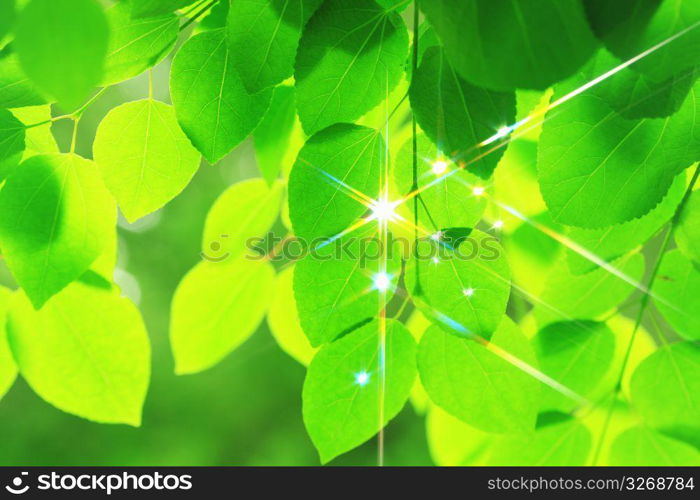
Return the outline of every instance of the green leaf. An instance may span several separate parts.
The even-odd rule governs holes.
[[[422,240],[417,250],[421,259],[411,261],[407,267],[405,276],[406,286],[417,306],[426,316],[435,320],[447,331],[459,336],[478,335],[488,340],[499,325],[504,314],[510,293],[510,270],[503,250],[496,238],[478,230],[473,230],[466,239],[453,250],[451,244],[444,241]],[[434,256],[438,257],[438,263],[433,260]]]
[[[316,245],[309,248],[303,258],[296,263],[294,274],[294,291],[301,324],[313,347],[331,341],[343,333],[351,330],[376,315],[382,307],[380,292],[374,284],[374,280],[378,273],[385,272],[390,280],[390,286],[386,289],[389,301],[397,286],[401,269],[401,256],[394,250],[390,255],[387,251],[386,269],[383,268],[382,259],[378,257],[378,242],[375,238],[376,228],[366,228],[367,230],[354,232],[325,246]]]
[[[270,186],[278,177],[281,170],[285,152],[289,144],[290,138],[296,117],[296,113],[294,97],[294,87],[282,85],[274,89],[269,108],[254,133],[254,141],[256,158],[260,171]]]
[[[643,244],[656,234],[672,217],[685,192],[685,174],[680,174],[673,182],[668,192],[660,203],[651,211],[640,218],[620,224],[598,229],[572,228],[568,231],[568,238],[587,251],[601,259],[608,262]],[[573,274],[582,274],[596,269],[599,265],[570,247],[567,252],[568,265]]]
[[[94,163],[72,154],[45,154],[31,157],[15,169],[0,192],[0,245],[8,267],[35,307],[40,308],[47,300],[85,272],[91,264],[102,252],[116,224],[116,209],[113,199],[105,187]]]
[[[321,458],[321,462],[325,463],[365,442],[375,434],[399,412],[407,400],[415,378],[416,370],[415,366],[416,346],[411,334],[397,321],[387,320],[385,334],[385,365],[381,367],[379,347],[381,331],[380,321],[374,321],[322,348],[313,359],[308,369],[303,390],[303,414],[305,426]],[[380,393],[383,408],[380,412]]]
[[[187,185],[199,167],[200,157],[178,125],[173,108],[167,104],[149,99],[126,103],[112,109],[101,122],[96,133],[93,148],[94,158],[100,169],[106,185],[116,199],[127,219],[132,222],[160,208],[180,193]]]
[[[26,126],[25,132],[25,149],[21,160],[25,160],[30,157],[39,154],[59,152],[57,144],[51,130],[52,122],[50,121],[52,117],[50,105],[40,105],[11,109],[12,114]],[[44,125],[36,125],[42,123]]]
[[[239,56],[228,49],[224,28],[201,33],[189,39],[178,51],[173,62],[170,78],[171,97],[181,126],[194,145],[205,157],[212,164],[216,163],[249,135],[258,124],[268,107],[272,92],[268,90],[255,95],[248,95],[235,68],[234,58]]]
[[[17,368],[11,353],[8,342],[6,328],[6,319],[11,295],[11,291],[4,287],[0,286],[0,400],[12,386],[16,378],[17,372]]]
[[[491,466],[579,466],[585,465],[591,446],[592,441],[590,433],[585,426],[575,419],[571,419],[561,423],[553,424],[537,429],[535,433],[516,436],[505,436],[495,443],[487,463]]]
[[[535,303],[533,313],[540,328],[551,322],[578,319],[593,319],[615,308],[634,292],[635,288],[633,284],[603,268],[581,275],[572,275],[564,259],[560,259],[548,277],[543,292]],[[611,263],[612,267],[633,282],[639,283],[644,273],[644,258],[640,253],[623,257]]]
[[[316,351],[310,344],[301,326],[294,296],[293,283],[293,273],[294,267],[289,267],[280,272],[276,279],[267,319],[268,326],[279,347],[290,356],[306,367],[310,363]]]
[[[550,324],[538,332],[534,339],[534,344],[541,371],[564,386],[583,397],[588,397],[597,387],[610,368],[615,349],[615,336],[606,324],[592,321],[569,321]],[[544,384],[540,411],[550,411],[557,410],[565,413],[574,410],[578,403]]]
[[[25,125],[19,120],[9,111],[5,109],[0,109],[0,182],[2,182],[20,162],[25,148]]]
[[[201,261],[185,276],[178,286],[173,299],[171,318],[170,338],[176,364],[175,371],[179,375],[199,372],[214,366],[253,334],[263,318],[268,306],[275,273],[271,265],[263,260],[255,261],[242,258],[226,262]]]
[[[110,34],[104,73],[102,80],[103,85],[110,85],[134,77],[164,59],[174,46],[179,32],[179,18],[173,14],[169,14],[143,19],[133,19],[130,15],[130,7],[128,3],[123,2],[113,6],[106,13],[110,29]]]
[[[445,332],[437,326],[432,326],[425,332],[419,346],[418,365],[421,381],[432,401],[457,418],[478,429],[493,433],[526,432],[534,429],[539,402],[540,389],[538,381],[487,347],[473,340],[460,338]],[[537,367],[536,358],[527,339],[509,318],[504,317],[492,340],[493,344],[532,366]]]
[[[443,466],[481,465],[480,461],[488,451],[491,443],[496,439],[498,435],[484,432],[466,424],[462,421],[454,417],[437,406],[431,406],[426,419],[426,426],[427,438],[431,456],[436,465]]]
[[[669,118],[655,119],[628,120],[622,117],[603,101],[595,89],[579,95],[558,109],[547,114],[540,141],[538,155],[538,167],[542,194],[555,220],[562,223],[589,228],[599,228],[627,221],[645,215],[658,204],[670,187],[675,176],[700,157],[700,84],[696,84],[679,111]],[[554,100],[589,80],[585,72],[555,88]]]
[[[11,108],[17,108],[44,104],[46,100],[39,92],[34,85],[27,77],[22,70],[17,55],[11,50],[11,46],[9,46],[0,51],[0,107]]]
[[[284,186],[280,181],[269,187],[261,178],[255,178],[236,183],[223,192],[215,202],[207,215],[202,242],[202,257],[213,262],[234,259],[241,255],[247,247],[251,238],[264,236],[273,224],[277,220],[284,193]]]
[[[59,409],[94,421],[106,423],[123,423],[135,426],[140,426],[142,408],[148,387],[150,374],[150,346],[148,336],[138,309],[130,302],[115,292],[75,283],[51,299],[41,311],[35,311],[23,292],[14,294],[9,310],[8,331],[10,346],[22,376],[39,396]]]
[[[700,48],[700,33],[697,29],[697,23],[700,18],[700,4],[694,1],[674,0],[631,0],[616,2],[610,2],[603,0],[584,0],[587,14],[596,33],[604,42],[607,48],[621,60],[627,60],[688,29],[688,31],[635,63],[633,69],[660,81],[667,79],[681,71],[698,65],[698,52]]]
[[[460,0],[432,0],[422,2],[420,6],[442,41],[451,63],[464,78],[477,85],[498,90],[513,90],[517,88],[543,89],[570,75],[590,57],[596,48],[596,41],[587,24],[584,12],[579,0],[514,0],[510,1],[474,0],[467,2]]]
[[[327,0],[316,12],[307,24],[300,42],[296,60],[295,71],[298,113],[305,132],[310,135],[332,124],[340,122],[352,122],[379,104],[398,83],[403,73],[408,51],[408,35],[404,24],[398,14],[383,9],[372,0]]]
[[[195,0],[127,0],[131,7],[131,17],[136,19],[137,18],[157,16],[170,13],[187,6],[195,3]]]
[[[349,124],[337,124],[318,133],[309,138],[299,154],[289,178],[289,200],[290,216],[296,235],[310,242],[315,239],[333,237],[345,229],[367,211],[367,206],[348,192],[341,182],[373,199],[378,199],[380,170],[385,161],[384,141],[377,131],[361,126]]]
[[[14,44],[22,67],[29,78],[44,92],[57,100],[66,111],[73,110],[83,102],[90,92],[102,79],[104,62],[108,47],[109,28],[105,14],[96,0],[66,0],[59,2],[52,0],[31,0],[21,11],[16,26]]]
[[[2,42],[3,38],[10,32],[14,23],[16,15],[15,8],[15,0],[0,0],[0,42]]]
[[[627,68],[620,71],[611,76],[600,89],[601,95],[611,107],[627,119],[652,118],[668,117],[678,111],[692,88],[700,72],[694,67],[683,71],[659,82],[646,75]],[[613,64],[621,64],[619,60]]]
[[[489,178],[505,150],[501,147],[486,155],[478,145],[483,141],[494,136],[499,129],[513,123],[515,118],[515,96],[513,92],[500,92],[483,89],[475,86],[462,79],[448,62],[443,49],[439,47],[430,47],[424,54],[421,63],[412,79],[410,90],[411,105],[418,123],[423,130],[438,147],[441,153],[453,158],[456,163],[484,178]],[[502,140],[484,147],[489,150],[497,146]]]
[[[696,466],[700,465],[700,452],[693,447],[683,442],[668,437],[644,427],[633,427],[623,432],[616,437],[612,444],[610,452],[609,465],[616,466]]]
[[[698,313],[700,309],[700,271],[679,250],[675,249],[665,254],[660,266],[658,276],[653,285],[654,301],[658,310],[679,335],[690,340],[700,340],[700,317]]]
[[[700,264],[700,192],[694,190],[691,194],[681,214],[675,229],[674,236],[676,244],[683,254],[689,258]]]
[[[228,34],[229,44],[233,52],[243,56],[235,58],[234,63],[248,92],[255,93],[279,83],[292,75],[294,70],[293,65],[302,30],[309,19],[322,3],[322,0],[237,0],[232,3],[229,11]]]
[[[700,444],[698,437],[700,430],[700,346],[692,342],[679,342],[663,346],[648,357],[638,366],[633,375],[630,388],[632,403],[641,416],[645,419],[647,424],[668,435],[692,444],[697,448]]]
[[[487,197],[473,195],[473,187],[482,186],[483,182],[475,175],[466,170],[456,173],[452,172],[458,167],[448,158],[439,153],[437,146],[421,134],[417,136],[417,153],[418,157],[417,172],[418,187],[424,189],[419,196],[431,212],[429,218],[421,202],[418,207],[418,219],[422,227],[442,230],[454,227],[473,227],[477,225],[487,205]],[[413,183],[413,153],[412,140],[407,140],[396,157],[393,178],[400,194],[405,195],[411,192]],[[399,208],[407,207],[412,215],[415,200],[410,199]],[[437,181],[442,176],[446,176],[443,180]],[[432,227],[433,221],[437,227]]]

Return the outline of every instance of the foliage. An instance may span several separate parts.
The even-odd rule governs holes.
[[[101,423],[140,425],[151,378],[151,338],[119,263],[125,256],[118,227],[145,227],[199,185],[203,172],[218,172],[230,158],[246,157],[257,164],[258,176],[247,165],[197,222],[189,273],[166,270],[178,284],[170,300],[169,341],[177,375],[200,373],[240,354],[266,318],[273,341],[305,370],[300,415],[323,464],[378,436],[383,458],[384,427],[411,406],[425,420],[431,456],[438,465],[700,465],[700,319],[700,200],[697,187],[700,152],[700,4],[692,0],[472,0],[122,0],[29,0],[0,3],[0,256],[0,372],[0,399],[21,377],[41,399],[70,414]],[[105,106],[105,93],[125,88],[148,72],[148,93],[143,98]],[[78,124],[89,114],[101,112],[94,136]],[[60,126],[73,122],[71,143],[62,139]],[[167,76],[169,89],[154,84],[158,71]]]

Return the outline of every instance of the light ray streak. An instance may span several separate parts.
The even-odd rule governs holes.
[[[517,122],[509,126],[500,128],[495,134],[479,143],[472,148],[461,153],[461,156],[468,152],[489,145],[521,128],[550,111],[607,79],[617,73],[672,42],[700,26],[700,20],[677,33],[649,48],[628,60],[611,69],[554,101],[547,106],[534,112]],[[511,135],[508,140],[501,142],[494,147],[478,155],[467,162],[459,164],[457,169],[446,174],[432,182],[421,187],[414,192],[405,196],[404,201],[410,199],[469,165],[474,163],[489,154],[508,144],[508,143],[540,125],[545,120],[542,120],[529,127],[516,136]]]

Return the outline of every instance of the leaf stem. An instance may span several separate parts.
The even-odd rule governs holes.
[[[652,287],[656,278],[666,251],[669,245],[677,224],[691,194],[700,173],[700,165],[698,165],[688,186],[683,198],[675,211],[656,257],[653,269],[647,281],[646,290],[641,299],[640,306],[629,342],[628,342],[622,364],[613,391],[612,400],[608,409],[602,429],[593,458],[592,465],[596,465],[599,459],[612,418],[614,407],[622,388],[622,384],[633,346],[647,307]]]

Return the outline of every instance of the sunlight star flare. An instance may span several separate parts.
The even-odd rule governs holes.
[[[362,371],[356,374],[355,375],[355,383],[360,386],[362,387],[368,384],[369,382],[370,376],[366,371]]]

